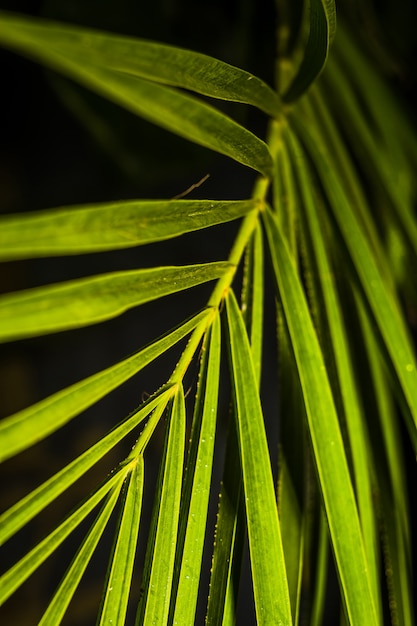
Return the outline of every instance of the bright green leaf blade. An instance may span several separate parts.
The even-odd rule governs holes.
[[[207,625],[221,623],[225,626],[234,624],[236,619],[237,601],[246,530],[246,524],[243,500],[243,491],[240,467],[239,451],[235,431],[237,424],[233,423],[229,428],[216,528],[216,539],[213,552],[212,571],[206,621]],[[258,385],[261,374],[263,327],[264,320],[263,315],[263,266],[264,260],[262,230],[258,224],[249,242],[246,251],[242,297],[242,306],[243,316],[250,336],[252,357]]]
[[[0,217],[0,260],[6,260],[94,252],[131,247],[167,239],[239,218],[256,208],[256,200],[228,201],[190,200],[146,200],[113,203],[81,207],[67,207],[34,213]]]
[[[225,155],[236,161],[257,171],[266,176],[271,173],[272,159],[267,146],[263,141],[227,116],[208,104],[201,102],[194,97],[164,86],[138,78],[96,67],[74,64],[67,59],[62,59],[66,72],[86,86],[145,119],[200,145]]]
[[[243,491],[235,420],[229,427],[227,441],[216,528],[216,537],[213,553],[209,595],[206,618],[207,626],[221,623],[225,626],[234,624],[236,619],[236,608],[246,529],[246,524],[243,501]],[[252,357],[258,386],[260,380],[261,372],[263,327],[263,284],[264,280],[263,273],[264,256],[262,231],[258,223],[246,249],[242,299],[242,308],[244,320],[250,334]]]
[[[199,379],[199,389],[195,409],[186,473],[186,480],[181,513],[185,517],[181,521],[184,526],[184,537],[178,584],[176,584],[176,598],[173,623],[185,626],[195,626],[195,612],[200,581],[201,564],[205,537],[213,460],[219,386],[221,337],[219,317],[217,313],[212,323],[208,345],[205,349]]]
[[[297,99],[303,94],[322,71],[326,62],[330,43],[336,31],[336,12],[334,0],[310,0],[310,28],[309,35],[304,54],[299,70],[283,97],[284,102],[291,102]]]
[[[230,264],[222,262],[180,267],[167,267],[117,272],[75,280],[5,295],[0,300],[0,341],[5,341],[86,326],[116,317],[132,307],[163,297],[218,278],[231,268]]]
[[[151,399],[128,419],[114,429],[85,452],[37,488],[28,494],[0,516],[0,546],[12,536],[84,474],[153,411],[165,406],[172,394],[172,388],[165,388]]]
[[[276,322],[278,346],[278,413],[280,417],[277,495],[282,539],[287,575],[291,608],[294,624],[299,623],[302,582],[304,576],[308,576],[304,570],[306,560],[308,568],[308,540],[312,528],[311,500],[306,502],[305,484],[309,482],[310,462],[309,451],[306,444],[305,410],[290,339],[281,306],[276,302]],[[277,124],[271,139],[276,147],[276,172],[273,180],[274,188],[274,213],[280,225],[280,229],[287,242],[295,264],[297,264],[300,253],[297,228],[299,221],[299,210],[300,202],[289,157],[284,125]]]
[[[260,625],[273,623],[292,624],[291,613],[276,501],[268,448],[250,347],[243,319],[232,291],[229,291],[226,301],[226,307],[229,335],[231,359],[231,374],[233,382],[245,498],[252,576],[257,620]]]
[[[112,489],[120,490],[127,473],[126,469],[124,467],[108,479],[106,483],[77,508],[70,516],[34,548],[4,574],[0,579],[0,605],[2,605],[27,579],[61,544],[69,535],[86,517],[105,496]]]
[[[0,40],[3,44],[37,56],[47,55],[49,50],[58,53],[69,55],[81,64],[86,63],[107,67],[111,69],[170,85],[185,88],[211,97],[245,103],[256,106],[271,116],[276,115],[280,108],[280,101],[278,95],[260,79],[247,72],[216,59],[199,53],[163,44],[110,34],[62,24],[4,13],[0,13]]]
[[[18,453],[41,440],[52,433],[126,381],[159,356],[165,352],[192,331],[197,325],[206,323],[211,310],[207,309],[192,318],[176,329],[135,354],[112,366],[76,383],[5,419],[0,422],[0,439],[2,443],[0,450],[0,462]]]
[[[158,513],[154,540],[149,547],[153,548],[152,559],[150,566],[146,594],[143,599],[143,618],[140,624],[157,624],[162,626],[168,622],[170,599],[172,591],[173,575],[178,528],[184,456],[186,419],[184,395],[182,385],[179,385],[175,396],[171,413],[169,419],[166,447],[163,462],[164,463]]]
[[[294,166],[296,170],[305,216],[304,232],[309,235],[311,253],[307,261],[307,267],[316,274],[311,281],[315,286],[319,300],[325,305],[318,313],[322,330],[321,337],[329,335],[329,363],[335,364],[335,371],[332,371],[335,387],[340,393],[345,423],[350,445],[351,456],[353,467],[354,483],[364,541],[373,588],[374,602],[381,617],[381,611],[379,589],[379,543],[377,534],[378,524],[375,507],[369,505],[373,502],[373,487],[371,475],[373,463],[366,426],[366,421],[355,376],[354,367],[349,350],[348,337],[343,318],[342,306],[336,287],[334,275],[342,276],[341,271],[335,272],[329,258],[328,244],[334,245],[335,235],[330,230],[324,206],[318,196],[314,196],[311,184],[312,176],[300,150],[293,138],[289,137]],[[316,275],[320,280],[315,280]]]
[[[338,421],[323,358],[308,308],[303,289],[285,240],[279,231],[275,217],[268,209],[263,214],[267,232],[273,267],[298,369],[317,469],[326,512],[341,585],[347,610],[352,626],[376,625],[377,621],[359,519]]]
[[[291,163],[288,154],[288,148],[284,139],[285,129],[285,124],[275,123],[271,128],[271,136],[270,140],[274,148],[274,160],[276,164],[273,179],[273,209],[276,214],[279,221],[281,230],[287,241],[295,260],[297,259],[297,246],[298,246],[296,225],[297,225],[299,206],[299,200],[295,188],[294,177],[291,168]]]
[[[417,451],[417,367],[415,354],[402,316],[396,301],[380,272],[367,240],[364,235],[337,176],[333,172],[330,158],[325,148],[307,126],[300,124],[298,130],[304,144],[314,163],[351,259],[354,265],[360,285],[366,297],[367,302],[372,311],[399,383],[400,389],[409,411],[407,424],[413,446]]]
[[[264,142],[220,111],[188,94],[132,75],[110,70],[106,67],[96,66],[49,49],[45,51],[41,46],[42,55],[37,55],[38,60],[78,82],[108,99],[155,124],[198,144],[226,155],[240,163],[252,168],[267,176],[272,169],[272,159],[267,146]],[[31,49],[30,57],[35,50]]]
[[[105,504],[85,539],[53,597],[40,621],[38,626],[55,626],[63,620],[65,613],[70,602],[79,585],[80,581],[103,534],[108,521],[116,505],[119,494],[119,490],[113,489],[110,493]]]
[[[130,476],[116,543],[112,557],[111,569],[105,592],[99,625],[111,624],[115,626],[124,626],[127,619],[127,610],[137,543],[142,502],[144,474],[144,467],[143,456],[139,455]]]
[[[259,387],[261,376],[262,351],[263,337],[264,315],[263,311],[264,303],[264,259],[263,236],[260,224],[258,224],[248,245],[246,252],[246,262],[242,298],[242,310],[249,335],[253,362],[258,384]]]

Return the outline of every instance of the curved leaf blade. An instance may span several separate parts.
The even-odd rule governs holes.
[[[172,387],[164,389],[151,399],[128,419],[118,426],[65,467],[11,507],[0,516],[0,546],[4,543],[56,498],[88,471],[97,462],[150,414],[154,411],[159,412],[163,411],[172,393]]]
[[[302,583],[309,566],[308,549],[315,517],[312,512],[313,500],[306,501],[305,482],[310,481],[311,463],[305,429],[305,408],[290,339],[281,304],[277,302],[275,311],[278,354],[278,415],[280,415],[278,472],[277,483],[277,497],[281,531],[293,620],[296,625],[300,622],[301,596],[303,587]],[[300,245],[298,234],[298,216],[300,204],[288,151],[287,143],[284,137],[285,127],[276,128],[277,135],[274,139],[277,166],[273,192],[275,214],[297,268],[300,257]]]
[[[276,92],[258,78],[245,71],[221,61],[203,54],[176,47],[140,39],[132,38],[44,20],[23,17],[1,12],[0,39],[4,44],[18,48],[27,53],[38,55],[47,54],[46,49],[71,57],[78,62],[102,66],[165,84],[184,88],[210,97],[250,104],[256,106],[269,115],[275,116],[280,108],[280,100]]]
[[[46,437],[58,429],[133,376],[191,332],[197,325],[206,323],[211,310],[207,309],[192,318],[176,329],[135,354],[112,366],[78,382],[11,416],[0,421],[0,437],[2,444],[0,451],[0,462],[4,461]]]
[[[195,407],[192,432],[187,465],[181,516],[185,516],[180,521],[184,535],[178,582],[175,586],[176,597],[173,624],[195,626],[195,613],[201,573],[201,565],[206,527],[212,470],[215,438],[219,387],[221,337],[219,315],[215,315],[211,326],[209,343],[204,352],[199,379],[199,389]]]
[[[202,102],[194,97],[171,88],[139,78],[93,66],[85,65],[81,67],[67,58],[62,58],[59,69],[94,91],[147,120],[181,136],[188,140],[225,155],[236,161],[257,171],[265,176],[269,176],[272,168],[272,158],[266,144],[255,135],[233,120],[210,105]]]
[[[229,333],[231,364],[231,371],[238,428],[238,436],[242,469],[253,586],[257,619],[260,625],[273,623],[292,624],[290,605],[274,485],[255,372],[249,343],[243,318],[232,291],[229,291],[226,298],[226,311]]]
[[[138,537],[143,492],[144,470],[143,456],[139,455],[131,472],[125,500],[116,543],[112,558],[110,574],[106,587],[99,625],[111,624],[118,625],[125,625],[130,590],[132,582],[132,575]]]
[[[66,207],[33,213],[6,216],[0,217],[0,260],[8,260],[96,252],[126,248],[176,237],[180,235],[237,219],[256,208],[256,201],[251,199],[239,201],[183,200],[149,200],[121,202],[80,207]]]
[[[75,59],[66,54],[36,46],[30,53],[42,51],[36,57],[48,66],[63,74],[147,120],[198,144],[223,154],[267,176],[272,172],[272,158],[266,144],[252,133],[212,106],[174,88],[164,86],[148,80]],[[7,38],[3,31],[3,43]]]
[[[264,249],[262,228],[259,222],[256,228],[246,250],[244,282],[242,293],[242,309],[250,340],[252,354],[252,358],[258,383],[260,385],[261,373],[264,317]]]
[[[376,509],[371,506],[374,485],[372,479],[373,457],[370,449],[368,429],[354,370],[347,332],[342,311],[342,306],[334,277],[335,271],[330,259],[329,242],[333,245],[337,240],[335,233],[330,230],[323,202],[314,194],[311,184],[311,173],[303,156],[293,137],[289,137],[289,144],[294,165],[297,165],[297,177],[305,215],[305,223],[304,230],[310,241],[310,256],[307,265],[320,279],[314,282],[319,301],[324,305],[319,312],[321,336],[329,336],[329,362],[335,366],[330,379],[340,396],[346,429],[350,445],[355,490],[374,597],[374,602],[380,619],[382,609],[380,605],[379,584],[379,549],[377,533],[378,525]],[[337,275],[342,276],[343,269],[339,268]]]
[[[109,495],[105,504],[82,544],[71,565],[60,584],[41,619],[38,626],[54,626],[61,623],[67,608],[75,592],[96,548],[98,543],[102,536],[109,519],[116,505],[120,491],[113,489]]]
[[[306,148],[314,163],[344,242],[355,269],[359,284],[371,309],[394,370],[399,384],[399,390],[405,401],[407,408],[406,414],[408,430],[415,450],[417,450],[417,359],[404,320],[395,297],[385,281],[362,229],[338,178],[334,173],[325,147],[311,130],[301,123],[298,127],[301,142]]]
[[[288,327],[302,388],[310,434],[336,561],[347,610],[352,626],[360,626],[365,623],[376,626],[377,620],[360,524],[338,420],[321,350],[308,308],[303,289],[285,240],[280,233],[275,217],[267,209],[263,214],[278,291]]]
[[[6,572],[0,579],[0,605],[4,603],[27,579],[61,544],[111,490],[115,489],[119,492],[126,474],[126,469],[122,469],[108,479],[108,481],[75,510],[66,520],[54,529],[50,534]]]
[[[205,264],[176,267],[166,267],[116,272],[61,283],[5,295],[0,300],[0,342],[82,327],[116,317],[131,308],[167,295],[175,293],[220,277],[233,267],[225,261]]]
[[[141,624],[168,624],[168,619],[174,570],[174,565],[178,527],[185,443],[185,435],[186,419],[184,395],[182,385],[178,385],[169,420],[163,464],[161,489],[156,521],[154,541],[147,548],[153,548],[152,559],[150,563],[146,594],[142,601],[143,618]]]
[[[240,457],[237,436],[237,417],[232,414],[233,422],[229,426],[217,518],[215,540],[213,552],[209,594],[206,617],[207,626],[221,623],[225,626],[236,622],[236,607],[246,534],[246,527]],[[252,358],[257,384],[260,385],[262,355],[264,290],[264,255],[261,225],[258,223],[250,239],[246,249],[242,294],[242,313],[250,339]]]
[[[309,35],[304,53],[303,59],[296,75],[283,97],[284,102],[292,102],[300,97],[320,74],[324,67],[327,59],[330,43],[335,34],[336,28],[336,12],[334,0],[310,0],[310,15],[309,19],[310,27]]]

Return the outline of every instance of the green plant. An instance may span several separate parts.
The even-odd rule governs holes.
[[[119,514],[97,623],[125,624],[134,572],[145,480],[144,464],[150,443],[160,425],[165,423],[165,436],[144,560],[140,599],[133,584],[138,624],[195,624],[204,543],[214,542],[206,531],[209,494],[220,492],[207,611],[207,624],[233,623],[245,533],[248,538],[256,618],[259,624],[322,623],[328,576],[328,552],[332,548],[346,622],[357,626],[381,624],[388,609],[393,624],[412,624],[411,535],[400,421],[406,425],[409,445],[416,451],[417,387],[416,361],[404,309],[416,303],[412,267],[416,267],[417,229],[414,211],[417,154],[415,136],[401,109],[345,25],[340,25],[325,70],[322,74],[337,27],[333,1],[311,0],[308,11],[278,1],[280,18],[277,92],[253,75],[212,58],[185,50],[5,13],[0,14],[0,43],[48,66],[135,113],[198,144],[221,153],[259,173],[251,198],[233,201],[186,199],[116,202],[0,218],[0,256],[2,260],[96,253],[163,241],[207,227],[241,219],[228,259],[201,264],[118,271],[4,295],[0,299],[0,337],[3,342],[70,330],[110,319],[140,305],[215,280],[208,303],[177,327],[125,359],[0,422],[2,462],[23,451],[59,429],[180,342],[187,340],[170,376],[133,413],[57,473],[1,514],[0,537],[4,544],[132,432],[137,443],[104,471],[101,485],[0,578],[0,597],[4,603],[85,519],[89,520],[74,559],[39,623],[59,624],[115,511]],[[264,344],[277,336],[279,351],[279,441],[267,441],[260,392]],[[265,142],[216,107],[190,93],[257,106],[270,119]],[[217,412],[220,377],[231,380],[231,403],[222,486],[211,481],[215,442],[223,417]],[[196,360],[200,365],[195,402],[184,394],[184,377]],[[265,292],[276,297],[275,323],[264,328]],[[279,448],[278,479],[275,486],[268,445]],[[237,271],[243,265],[242,294],[236,297]],[[187,443],[187,413],[192,414],[191,437]],[[223,347],[228,353],[228,367],[220,359]],[[265,252],[270,268],[265,279]]]

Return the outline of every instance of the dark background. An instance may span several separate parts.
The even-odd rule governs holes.
[[[66,205],[136,198],[169,198],[178,195],[209,172],[210,177],[192,196],[229,199],[249,197],[255,174],[222,156],[196,146],[151,125],[70,82],[13,53],[0,49],[2,76],[0,123],[0,213],[27,211]],[[0,2],[0,8],[51,18],[178,45],[209,54],[251,71],[273,85],[276,17],[272,1],[155,0],[146,3],[129,0],[51,0],[43,2]],[[207,287],[195,289],[192,298],[177,296],[133,310],[108,323],[0,347],[0,417],[6,416],[118,360],[157,337],[206,303]],[[48,477],[137,407],[144,394],[150,393],[169,377],[179,352],[174,351],[50,438],[4,464],[1,469],[2,511]],[[0,293],[102,272],[156,265],[194,263],[227,258],[237,227],[231,224],[162,244],[111,253],[7,263],[0,266]],[[406,0],[397,11],[390,2],[369,3],[375,13],[364,12],[360,2],[340,3],[341,10],[357,23],[358,30],[413,114],[416,102],[414,3]],[[71,548],[62,548],[0,611],[1,622],[25,626],[36,623],[45,608],[48,595],[55,588],[71,556]],[[116,449],[114,455],[71,490],[68,498],[53,505],[24,530],[10,546],[10,564],[57,523],[120,458],[127,449]],[[92,625],[100,595],[106,563],[103,555],[87,573],[89,582],[78,595],[64,624]],[[222,103],[223,109],[262,136],[267,122],[262,115],[241,106]],[[242,607],[240,623],[252,624],[251,603]],[[157,468],[150,461],[149,473],[151,483]],[[192,371],[187,384],[194,387],[196,372]],[[329,607],[329,625],[336,618]],[[381,28],[375,27],[375,15],[380,19]],[[154,443],[156,453],[163,433]]]

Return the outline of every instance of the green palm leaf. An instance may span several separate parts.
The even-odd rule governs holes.
[[[0,451],[0,461],[5,460],[39,441],[52,433],[136,374],[147,365],[183,338],[197,326],[204,323],[210,313],[209,309],[192,318],[177,329],[126,359],[106,369],[78,382],[19,412],[5,419],[0,422],[0,435],[3,445]]]
[[[122,469],[112,477],[94,494],[89,497],[86,502],[79,506],[73,514],[53,531],[31,551],[4,574],[0,579],[1,584],[0,599],[0,605],[32,574],[86,517],[105,496],[112,490],[120,491],[127,472]]]
[[[265,212],[265,223],[277,285],[291,339],[303,394],[311,439],[332,541],[348,614],[352,624],[361,624],[365,619],[369,623],[377,623],[371,582],[368,574],[363,575],[368,569],[356,505],[337,416],[322,354],[307,306],[304,294],[285,241],[280,234],[275,218],[270,212]]]
[[[256,76],[211,57],[188,50],[153,42],[117,36],[107,33],[72,27],[67,25],[30,19],[6,13],[1,13],[0,37],[5,43],[29,54],[50,60],[50,55],[55,54],[70,56],[76,62],[80,64],[88,63],[170,85],[180,87],[216,98],[251,104],[274,116],[280,109],[280,101],[276,93]]]
[[[329,157],[322,144],[317,142],[308,129],[303,127],[301,132],[309,150],[312,154],[321,179],[326,186],[326,193],[332,207],[334,214],[358,276],[361,287],[365,292],[367,301],[373,312],[392,364],[408,409],[406,414],[410,435],[414,448],[417,449],[417,368],[415,356],[411,341],[395,299],[387,288],[373,255],[356,219],[350,204],[338,179],[331,170],[327,169],[329,165]]]
[[[225,300],[230,338],[231,370],[234,390],[239,446],[241,460],[245,500],[256,612],[259,624],[268,624],[275,620],[284,624],[292,624],[278,516],[271,469],[266,438],[263,426],[262,413],[257,389],[254,369],[244,324],[232,291]],[[262,498],[255,497],[258,492],[262,492]],[[263,558],[268,553],[268,559]]]
[[[64,540],[73,558],[50,600],[42,599],[40,624],[56,625],[68,620],[96,559],[108,561],[107,575],[100,569],[103,599],[85,619],[98,624],[128,624],[136,613],[136,624],[197,624],[206,616],[207,624],[230,626],[237,623],[315,625],[341,620],[354,626],[379,624],[390,617],[392,624],[413,625],[412,562],[413,529],[406,457],[416,451],[417,391],[415,348],[410,328],[417,300],[412,269],[417,257],[415,133],[370,58],[355,44],[348,3],[340,3],[341,26],[336,34],[335,0],[277,1],[279,27],[277,82],[283,97],[255,75],[210,56],[170,45],[0,11],[0,45],[36,61],[141,118],[258,172],[251,196],[239,177],[237,192],[214,193],[216,199],[152,199],[73,204],[31,213],[28,199],[23,213],[0,217],[0,260],[7,261],[6,271],[57,262],[57,257],[84,255],[83,277],[29,289],[23,284],[0,296],[0,338],[6,358],[15,349],[28,355],[45,345],[52,347],[57,369],[67,356],[61,350],[72,329],[103,323],[149,301],[160,307],[151,344],[131,347],[130,355],[69,386],[61,385],[39,395],[42,399],[0,420],[0,458],[8,472],[18,476],[31,454],[47,450],[42,476],[10,495],[0,517],[0,543],[8,564],[0,578],[0,603],[25,597],[25,581],[39,575],[53,553],[59,560]],[[88,444],[81,441],[62,464],[50,469],[47,444],[59,455],[59,437],[67,423],[81,435],[91,415],[86,410],[137,375],[142,378],[144,369],[156,376],[146,387],[152,394],[128,415],[117,412],[97,424]],[[139,268],[134,254],[123,271],[103,270],[101,253],[148,245],[151,254],[168,245],[179,252],[198,231],[210,262],[181,261],[189,265],[159,266],[153,255]],[[249,32],[259,13],[255,2],[239,7],[238,27],[228,29],[224,53],[232,59],[237,41],[249,51]],[[182,321],[164,297],[173,294],[197,314]],[[57,501],[63,516],[39,533],[36,529]],[[270,117],[266,133],[259,112],[223,104],[219,99],[253,106]],[[252,50],[277,48],[266,30]],[[251,580],[254,604],[240,588],[241,573]],[[212,283],[210,295],[202,303],[194,286]],[[229,251],[216,263],[218,238],[224,246],[232,238]],[[100,117],[115,112],[95,97]],[[4,622],[19,622],[6,603]],[[333,591],[336,572],[341,601]],[[238,177],[251,174],[237,165]],[[123,114],[128,131],[133,117]],[[236,122],[225,111],[240,115]],[[106,539],[113,533],[112,550]]]
[[[217,278],[232,268],[228,263],[219,262],[185,267],[172,267],[125,271],[75,280],[60,284],[37,288],[4,296],[0,300],[0,341],[4,341],[76,328],[100,322],[119,315],[130,308]]]
[[[130,474],[116,541],[111,559],[110,570],[104,594],[100,618],[100,624],[122,624],[126,622],[127,609],[132,579],[132,575],[138,537],[140,516],[142,504],[144,469],[143,455],[139,455],[133,462],[134,466]]]
[[[181,536],[179,542],[179,572],[173,596],[175,603],[173,622],[185,624],[194,624],[206,527],[212,470],[218,399],[220,364],[220,322],[217,315],[211,327],[210,337],[201,366],[199,394],[196,400],[191,439],[187,461],[180,521],[180,529]]]
[[[154,409],[160,413],[164,410],[172,391],[169,387],[148,401],[144,406],[73,461],[41,485],[19,501],[0,516],[0,546],[4,543],[47,506],[77,480],[81,477],[130,432],[152,413]]]
[[[328,56],[329,46],[335,35],[336,31],[336,10],[334,0],[309,0],[309,34],[303,58],[297,74],[288,88],[283,97],[285,102],[291,102],[300,97],[323,70]]]
[[[269,175],[272,165],[272,160],[266,144],[252,133],[215,108],[177,90],[128,75],[93,66],[85,65],[81,66],[66,57],[59,57],[56,64],[71,77],[75,76],[79,82],[130,111],[166,129],[198,144],[216,151],[260,172],[265,175]]]
[[[82,207],[68,207],[15,217],[7,216],[0,219],[0,259],[5,260],[57,255],[76,254],[131,247],[164,240],[242,217],[256,207],[255,200],[231,201],[208,201],[173,200],[169,201],[133,201]],[[33,232],[37,232],[37,238],[33,240]]]
[[[66,47],[56,50],[39,33],[35,38],[35,46],[29,36],[29,45],[23,46],[23,52],[35,56],[52,68],[65,74],[98,93],[148,120],[199,144],[222,153],[264,174],[268,174],[272,166],[272,161],[266,144],[250,132],[213,107],[179,91],[130,74],[110,69],[103,59],[103,65],[97,65],[93,62],[89,63],[84,57],[81,49],[79,55],[69,55]],[[4,27],[0,32],[1,41],[5,44],[22,49],[20,39],[28,23],[18,24],[9,31],[10,24],[6,18]],[[160,57],[166,52],[162,49],[151,68],[158,67]],[[246,75],[246,83],[250,76]]]
[[[119,493],[117,490],[113,490],[109,495],[106,502],[96,520],[85,539],[66,574],[53,597],[39,623],[43,626],[56,624],[61,622],[84,573],[87,567],[115,507]]]
[[[183,390],[179,385],[169,415],[169,422],[159,478],[158,498],[155,502],[154,517],[151,530],[152,534],[152,541],[148,545],[148,549],[145,582],[146,588],[139,609],[140,620],[144,623],[152,623],[167,624],[168,620],[173,578],[175,551],[178,527],[185,440],[185,404]]]
[[[328,344],[334,347],[331,355],[328,355],[328,370],[332,372],[334,395],[340,394],[342,406],[340,412],[344,417],[350,442],[356,496],[373,589],[375,604],[378,607],[378,551],[376,511],[368,506],[372,498],[372,468],[373,462],[366,425],[364,412],[354,376],[354,366],[348,348],[347,332],[344,323],[341,303],[336,288],[326,240],[334,237],[333,232],[325,239],[324,234],[329,228],[324,214],[324,205],[319,198],[313,196],[310,184],[311,177],[298,148],[289,141],[294,153],[293,158],[297,165],[300,189],[306,214],[306,224],[304,231],[311,240],[311,252],[308,265],[312,268],[317,265],[313,275],[323,277],[317,286],[319,299],[324,303],[319,315],[321,335],[325,337],[328,329]],[[334,362],[333,373],[331,366]]]

